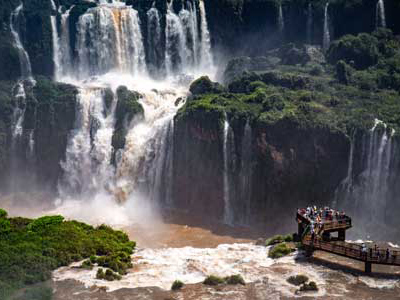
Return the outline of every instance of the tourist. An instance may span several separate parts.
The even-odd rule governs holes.
[[[388,261],[390,256],[390,251],[387,247],[386,252],[386,261]]]

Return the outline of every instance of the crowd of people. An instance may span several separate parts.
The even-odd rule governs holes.
[[[317,223],[320,223],[336,221],[340,221],[345,220],[346,216],[344,211],[339,211],[332,209],[328,207],[320,208],[319,209],[315,206],[311,206],[306,208],[300,209],[298,209],[298,213],[311,220]]]

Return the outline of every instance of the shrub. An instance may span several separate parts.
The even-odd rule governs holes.
[[[378,47],[378,39],[370,34],[362,33],[357,36],[350,35],[346,35],[332,43],[328,51],[327,56],[328,61],[332,64],[336,64],[338,61],[342,60],[347,63],[354,62],[354,67],[358,69],[365,69],[376,64],[378,61],[379,54]]]
[[[100,280],[105,278],[105,274],[103,269],[101,268],[99,268],[96,275],[96,279],[100,279]]]
[[[301,274],[299,275],[290,276],[287,280],[287,282],[294,285],[299,286],[307,282],[308,281],[308,277],[304,275]]]
[[[179,280],[175,280],[172,285],[171,288],[171,290],[177,290],[181,289],[184,285],[184,283],[183,282]]]
[[[292,234],[289,234],[285,235],[276,235],[266,240],[265,244],[268,246],[284,242],[292,242],[293,240],[293,236]]]
[[[214,286],[220,284],[224,283],[224,280],[221,278],[217,276],[213,275],[209,275],[203,282],[203,284],[208,285]]]
[[[8,214],[6,210],[5,212],[5,210],[0,208],[0,218],[7,218]]]
[[[238,275],[232,275],[224,278],[224,279],[227,284],[233,285],[242,284],[240,285],[245,285],[245,282],[243,278],[240,274],[236,274]]]
[[[271,111],[269,110],[275,109],[279,111],[283,110],[283,109],[285,105],[284,98],[279,94],[274,94],[269,96],[262,102],[264,111]]]
[[[110,269],[107,269],[104,275],[104,279],[108,281],[120,280],[122,278],[119,274],[115,273]]]
[[[284,242],[276,245],[269,251],[268,255],[270,258],[274,258],[274,259],[282,257],[287,255],[293,251],[293,249],[287,246],[288,245]]]
[[[88,259],[88,260],[83,261],[80,267],[84,269],[91,269],[93,268],[93,264],[92,264],[91,260]]]
[[[315,76],[319,76],[323,74],[324,70],[322,66],[320,65],[312,65],[310,70],[309,73],[311,75]]]
[[[312,281],[311,282],[307,284],[307,283],[302,284],[299,290],[302,291],[318,291],[318,288],[316,283]]]

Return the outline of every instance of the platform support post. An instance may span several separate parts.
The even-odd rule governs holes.
[[[372,270],[372,266],[371,262],[365,262],[365,273],[370,274]]]
[[[343,241],[345,241],[345,237],[346,233],[345,235],[345,230],[341,229],[343,230],[339,230],[338,233],[338,240]]]

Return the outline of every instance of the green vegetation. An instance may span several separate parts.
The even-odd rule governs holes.
[[[293,240],[293,234],[289,234],[285,235],[276,235],[272,237],[267,239],[265,243],[267,247],[268,246],[273,245],[284,242],[292,242]]]
[[[96,274],[96,279],[105,280],[110,281],[119,280],[122,278],[119,274],[114,272],[110,269],[106,269],[105,273],[104,270],[101,268],[99,268]]]
[[[135,248],[135,242],[130,241],[127,235],[121,231],[116,231],[105,225],[94,227],[75,221],[65,221],[62,216],[47,216],[32,220],[18,217],[14,218],[6,218],[6,212],[1,209],[0,230],[0,259],[1,263],[0,272],[0,299],[6,299],[17,289],[32,284],[41,282],[50,278],[51,271],[61,266],[65,266],[73,262],[88,258],[81,266],[91,268],[95,262],[110,269],[105,272],[104,278],[108,280],[121,278],[119,274],[124,274],[127,268],[131,266],[130,256]]]
[[[193,83],[192,88],[202,92],[196,92],[178,112],[176,120],[191,118],[207,126],[214,121],[222,124],[226,114],[232,125],[237,121],[251,120],[253,125],[263,126],[285,121],[303,128],[323,128],[333,132],[341,132],[348,135],[356,128],[363,130],[371,128],[375,118],[382,120],[390,128],[400,132],[400,43],[388,29],[380,29],[372,34],[361,34],[357,36],[345,36],[333,43],[327,54],[328,64],[321,62],[319,56],[324,57],[322,53],[313,55],[318,58],[309,57],[307,64],[304,59],[295,65],[282,61],[274,66],[274,71],[267,69],[262,72],[245,72],[229,81],[225,91],[219,88],[217,93],[211,88],[213,84],[206,78],[201,78]],[[229,63],[229,76],[233,77],[234,70],[241,69],[242,64],[251,65],[251,63],[242,59]],[[265,60],[272,61],[276,53],[272,52]],[[294,51],[292,46],[284,48],[280,52]],[[297,52],[307,50],[297,49]],[[240,66],[235,66],[236,61]]]
[[[223,284],[236,285],[238,284],[245,285],[245,282],[243,278],[240,274],[235,274],[237,275],[233,275],[222,278],[217,276],[213,275],[208,276],[203,282],[203,284],[208,285],[214,286],[216,285]]]
[[[289,254],[295,250],[293,247],[289,247],[287,243],[283,242],[275,245],[269,250],[268,256],[273,259],[280,258]]]
[[[316,283],[312,281],[311,282],[302,284],[299,290],[300,291],[318,291],[318,288]]]
[[[203,284],[213,286],[220,284],[223,284],[225,282],[223,278],[214,275],[210,275],[206,277],[206,278],[203,282]]]
[[[287,280],[287,282],[293,285],[299,286],[306,283],[309,280],[308,277],[302,274],[298,275],[290,276]]]
[[[228,284],[233,285],[242,284],[240,285],[245,285],[245,282],[243,278],[240,274],[236,274],[238,275],[232,275],[224,278],[224,281]]]
[[[172,285],[171,288],[171,290],[175,290],[173,291],[180,290],[184,285],[184,283],[183,282],[179,280],[175,280]]]

